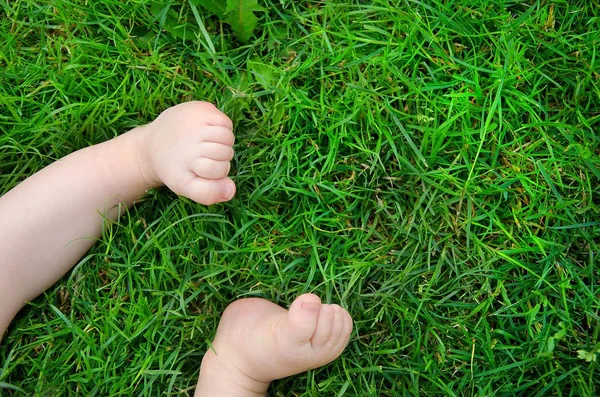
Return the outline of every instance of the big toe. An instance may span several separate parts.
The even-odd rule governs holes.
[[[304,294],[296,298],[297,299],[291,305],[287,314],[285,323],[286,333],[292,342],[300,344],[309,343],[317,327],[318,318],[322,306],[320,298],[313,294]]]

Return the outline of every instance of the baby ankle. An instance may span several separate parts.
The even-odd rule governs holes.
[[[247,375],[237,367],[236,363],[231,359],[217,356],[213,350],[209,350],[205,355],[202,361],[199,380],[195,396],[196,397],[212,396],[210,397],[223,396],[250,397],[265,397],[270,383],[257,380]]]

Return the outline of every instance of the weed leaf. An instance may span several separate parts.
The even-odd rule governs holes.
[[[226,17],[226,22],[230,24],[238,39],[242,42],[247,42],[256,26],[258,21],[253,12],[259,10],[259,7],[256,0],[227,0]]]
[[[201,6],[221,19],[224,19],[227,11],[226,5],[223,1],[215,0],[190,0],[190,3],[196,6]]]
[[[587,361],[585,362],[589,362],[596,361],[596,352],[594,351],[589,352],[585,350],[579,350],[577,351],[578,355],[578,358]]]

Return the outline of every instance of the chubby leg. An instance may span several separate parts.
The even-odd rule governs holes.
[[[229,396],[236,397],[265,396],[271,381],[296,374],[328,364],[339,356],[347,345],[352,329],[352,320],[348,312],[337,305],[322,304],[318,296],[311,294],[298,296],[288,311],[267,300],[254,298],[238,300],[229,305],[222,316],[212,348],[204,355],[195,397],[210,397]]]
[[[29,301],[39,295],[67,272],[85,253],[102,233],[104,223],[107,219],[114,220],[146,192],[150,188],[166,185],[176,193],[207,205],[230,200],[235,193],[235,183],[227,177],[234,152],[232,146],[234,139],[231,120],[212,105],[204,102],[189,102],[166,110],[151,124],[137,128],[109,141],[77,151],[46,167],[0,197],[0,341],[15,314]]]

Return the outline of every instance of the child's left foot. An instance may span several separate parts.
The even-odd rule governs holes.
[[[352,327],[352,320],[348,312],[337,305],[324,305],[316,295],[305,294],[295,300],[288,311],[275,304],[263,299],[252,298],[239,300],[229,305],[222,316],[212,348],[204,355],[196,396],[209,396],[213,397],[226,396],[264,396],[271,380],[289,376],[328,364],[341,354],[348,342]]]

